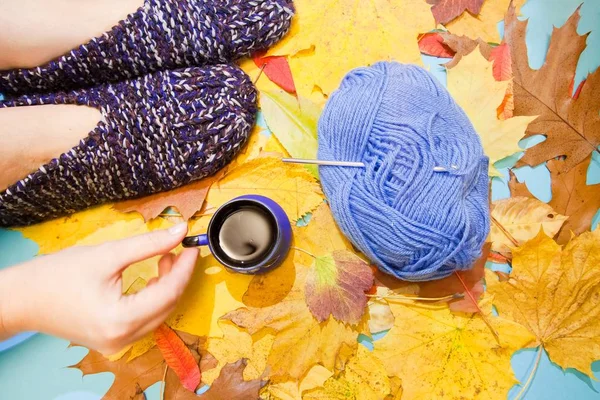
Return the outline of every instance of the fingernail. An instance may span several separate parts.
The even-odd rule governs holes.
[[[187,231],[188,227],[186,222],[182,222],[169,228],[168,231],[171,235],[178,235],[182,233]]]

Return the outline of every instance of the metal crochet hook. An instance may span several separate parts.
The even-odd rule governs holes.
[[[327,166],[335,166],[363,168],[365,167],[365,164],[361,162],[334,161],[322,160],[304,159],[286,158],[282,158],[282,162],[287,163],[305,164],[309,164]]]
[[[364,168],[365,164],[361,162],[337,161],[309,159],[282,158],[282,162],[288,163],[305,164],[329,166],[353,167],[360,168]],[[449,171],[446,167],[437,166],[433,168],[434,172],[447,172]],[[452,164],[451,169],[455,170],[459,168]]]

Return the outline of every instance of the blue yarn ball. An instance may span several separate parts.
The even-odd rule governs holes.
[[[403,280],[420,281],[444,278],[455,271],[469,269],[481,255],[483,245],[489,232],[488,159],[484,154],[480,140],[468,118],[444,87],[423,68],[392,62],[381,62],[372,66],[353,70],[343,80],[339,89],[332,94],[319,121],[318,132],[319,143],[318,158],[324,160],[359,161],[365,163],[365,168],[321,166],[319,170],[322,185],[338,225],[355,246],[383,271]]]

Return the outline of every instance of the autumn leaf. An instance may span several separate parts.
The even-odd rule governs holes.
[[[274,336],[268,333],[254,341],[251,335],[228,321],[220,321],[219,324],[223,333],[223,337],[209,337],[207,343],[206,349],[214,358],[217,362],[216,367],[204,373],[202,378],[204,383],[213,384],[218,377],[224,367],[228,364],[233,363],[241,359],[246,359],[246,367],[243,371],[243,376],[244,380],[249,381],[261,378],[265,371],[268,355],[274,340]]]
[[[309,100],[301,97],[297,98],[282,91],[274,92],[266,91],[260,93],[260,102],[262,113],[269,128],[290,155],[295,158],[315,159],[317,154],[317,124],[322,109]],[[318,178],[317,166],[310,166],[309,170]]]
[[[265,400],[303,400],[302,394],[308,391],[322,386],[334,373],[317,364],[310,369],[300,381],[292,379],[286,377],[282,378],[271,378],[268,383],[261,392],[260,399]]]
[[[190,219],[202,206],[211,185],[223,176],[224,172],[223,170],[214,176],[206,178],[167,192],[159,193],[145,197],[140,198],[117,203],[113,205],[114,209],[123,213],[138,212],[142,215],[146,222],[157,217],[168,207],[173,207],[177,209],[184,220]]]
[[[176,373],[184,387],[190,391],[195,392],[201,380],[201,373],[197,363],[188,349],[183,342],[172,329],[165,324],[161,324],[154,332],[154,336],[157,346],[161,352],[168,366]]]
[[[330,318],[324,322],[320,322],[313,317],[305,302],[303,287],[306,280],[307,268],[296,268],[297,273],[295,286],[287,297],[276,305],[260,308],[242,308],[227,314],[223,318],[231,321],[240,327],[246,329],[252,336],[268,332],[275,332],[275,338],[267,361],[269,376],[275,377],[282,376],[288,376],[295,379],[299,379],[314,365],[319,363],[329,370],[333,370],[337,354],[343,343],[355,349],[357,344],[358,331],[350,326]]]
[[[559,244],[566,244],[571,238],[571,231],[577,235],[591,229],[591,222],[595,214],[600,207],[600,184],[587,185],[587,172],[592,159],[590,154],[584,161],[565,173],[560,173],[564,169],[561,165],[565,161],[551,160],[546,163],[551,175],[551,182],[552,198],[548,205],[556,211],[569,217],[557,234],[556,239]],[[534,197],[529,191],[524,183],[518,183],[513,175],[509,184],[513,196],[519,195],[530,197]]]
[[[372,64],[377,61],[390,60],[411,63],[421,63],[417,42],[418,33],[431,30],[435,25],[427,4],[421,0],[406,0],[391,2],[383,0],[366,0],[359,3],[353,0],[326,0],[317,2],[309,0],[295,0],[294,4],[296,8],[296,14],[289,34],[279,43],[269,50],[268,55],[290,55],[289,61],[299,94],[309,99],[313,91],[327,95],[337,88],[347,72],[354,68]]]
[[[34,241],[38,244],[39,250],[38,254],[49,254],[72,246],[99,229],[109,226],[121,221],[130,222],[136,226],[143,225],[143,221],[137,215],[124,215],[112,209],[111,205],[104,205],[96,207],[67,216],[30,226],[23,227],[16,229],[22,233],[24,237]]]
[[[199,400],[237,400],[258,399],[260,390],[264,386],[265,382],[259,379],[248,381],[243,380],[243,372],[247,364],[247,360],[242,359],[234,363],[227,364],[221,371],[220,375],[213,383],[207,392],[195,398]]]
[[[477,15],[473,15],[467,12],[462,14],[445,25],[446,28],[452,33],[459,36],[463,35],[472,38],[480,38],[486,42],[499,42],[498,23],[502,21],[511,1],[512,0],[487,0],[483,2],[480,10]],[[513,0],[513,4],[518,8],[527,0]]]
[[[286,57],[284,56],[265,56],[266,52],[262,52],[253,56],[253,60],[257,67],[263,70],[264,74],[273,82],[290,94],[295,94],[296,90],[291,70]]]
[[[493,167],[494,163],[521,150],[517,143],[524,134],[528,124],[537,117],[515,117],[504,120],[497,120],[497,108],[502,102],[506,92],[508,82],[500,82],[495,80],[492,73],[493,65],[484,58],[479,52],[474,51],[463,57],[458,65],[448,71],[448,89],[458,103],[469,117],[475,129],[481,138],[484,150],[490,159],[490,176],[499,176],[498,171]]]
[[[494,304],[500,315],[517,322],[526,327],[538,339],[528,346],[543,346],[551,360],[564,369],[574,368],[593,378],[591,363],[600,358],[600,268],[600,229],[593,232],[586,232],[570,241],[563,249],[556,243],[542,232],[522,246],[513,250],[513,268],[508,281],[502,283],[492,275],[486,280],[489,290],[494,296]]]
[[[534,70],[529,67],[525,37],[528,21],[518,21],[515,11],[511,9],[507,14],[505,22],[505,41],[510,47],[512,58],[514,101],[514,115],[523,116],[539,116],[528,127],[526,137],[540,134],[545,136],[546,140],[526,150],[524,155],[517,164],[534,166],[560,156],[566,156],[566,160],[557,166],[563,174],[585,160],[600,144],[600,97],[597,92],[600,82],[600,70],[589,75],[576,100],[572,95],[572,83],[579,57],[586,46],[586,35],[581,36],[577,34],[577,26],[580,18],[579,11],[575,12],[562,27],[554,29],[545,61],[540,69]]]
[[[198,260],[189,284],[179,301],[176,308],[167,321],[168,325],[175,329],[199,336],[221,337],[223,333],[218,322],[221,316],[244,305],[241,299],[253,277],[247,275],[228,272],[213,256],[209,255]]]
[[[356,354],[346,365],[344,370],[339,377],[333,377],[324,382],[323,387],[309,391],[304,394],[303,399],[308,399],[318,400],[322,399],[339,400],[353,399],[370,400],[379,400],[387,396],[391,391],[390,381],[384,368],[380,360],[370,351],[363,346],[358,346]]]
[[[437,23],[442,24],[446,24],[462,14],[466,11],[471,14],[476,16],[480,11],[484,0],[427,0],[428,4],[432,4],[431,11]]]
[[[520,197],[514,197],[494,202],[491,214],[493,221],[490,233],[490,237],[493,244],[491,250],[497,252],[510,258],[511,248],[521,244],[535,237],[541,229],[548,235],[552,237],[559,231],[567,219],[567,217],[558,213],[550,206],[534,198]]]
[[[432,56],[436,57],[445,58],[452,58],[457,53],[444,42],[444,37],[440,33],[436,32],[432,32],[421,35],[418,41],[419,48],[421,53]]]
[[[329,255],[317,257],[308,273],[306,284],[306,302],[313,315],[321,322],[326,320],[331,315],[340,321],[356,324],[360,322],[367,302],[365,291],[369,290],[373,283],[372,271],[367,263],[349,251],[339,250]]]
[[[147,352],[129,362],[128,357],[124,357],[117,361],[110,361],[98,352],[92,350],[77,364],[71,367],[81,370],[84,375],[109,372],[115,375],[115,380],[103,399],[108,400],[135,399],[139,394],[140,389],[145,390],[153,384],[162,380],[166,365],[165,361],[161,352],[156,346]],[[194,358],[196,365],[200,364],[202,370],[209,370],[215,366],[204,347],[205,339],[179,332],[182,339]],[[176,391],[182,387],[177,378],[170,390]],[[169,400],[176,398],[166,395],[164,399]],[[185,392],[193,394],[186,390]]]
[[[299,165],[285,164],[279,159],[271,157],[265,157],[252,160],[229,170],[223,178],[211,187],[206,200],[212,207],[217,207],[232,199],[242,195],[253,194],[263,195],[272,199],[282,206],[289,218],[294,221],[316,208],[323,200],[323,195],[319,185],[314,177],[306,169]]]
[[[529,343],[533,338],[521,325],[505,319],[492,316],[490,302],[483,301],[480,306],[499,335],[500,344],[498,344],[489,328],[478,314],[453,313],[445,306],[408,305],[392,303],[391,307],[395,317],[394,327],[380,340],[375,342],[374,354],[381,359],[389,375],[396,376],[402,380],[403,398],[434,398],[505,399],[510,388],[517,382],[512,373],[510,360],[514,352]]]

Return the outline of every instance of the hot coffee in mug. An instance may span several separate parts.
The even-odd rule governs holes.
[[[183,241],[183,247],[190,247],[208,245],[214,257],[226,267],[237,272],[248,274],[265,271],[282,263],[290,249],[292,232],[289,220],[283,209],[275,202],[267,197],[256,195],[246,195],[234,199],[220,207],[210,221],[207,234],[187,237]]]

